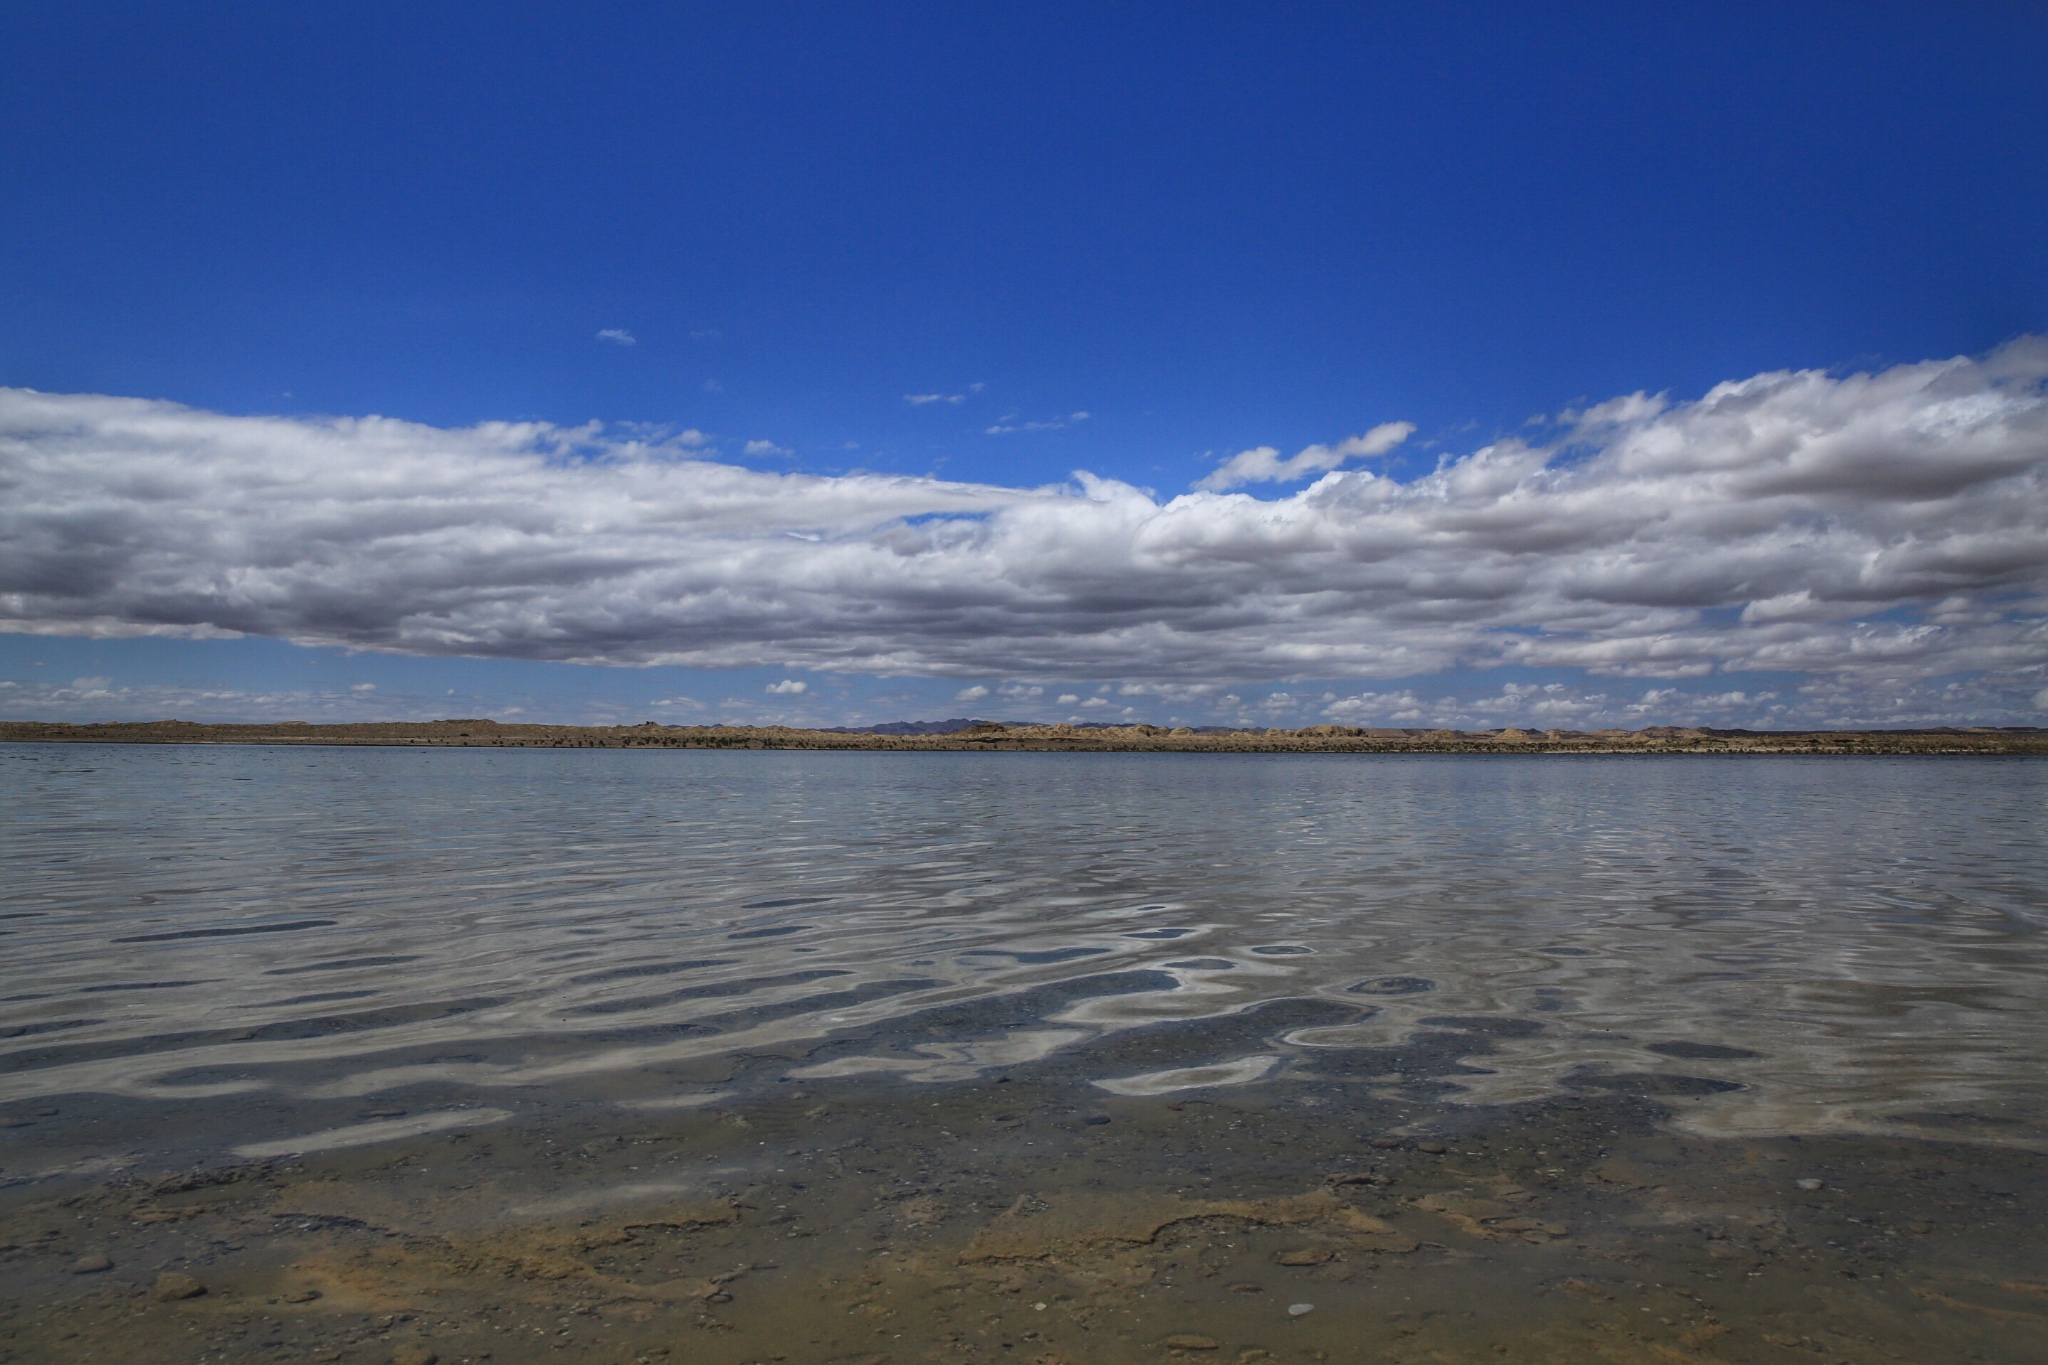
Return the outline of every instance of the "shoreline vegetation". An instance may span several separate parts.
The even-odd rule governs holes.
[[[0,721],[0,743],[228,744],[419,747],[713,749],[990,752],[1394,753],[1620,754],[2048,755],[2048,727],[1953,727],[1887,730],[1760,731],[1664,726],[1625,730],[1363,728],[1326,724],[1297,729],[1200,730],[1146,725],[1084,726],[976,721],[942,733],[912,733],[740,725],[667,726],[651,721],[629,726],[510,724],[488,719],[448,719],[423,722],[208,724],[176,720],[90,723]]]

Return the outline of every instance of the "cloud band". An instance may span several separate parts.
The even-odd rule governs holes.
[[[1637,394],[1576,415],[1548,444],[1501,440],[1405,483],[1367,470],[1332,471],[1292,496],[1268,499],[1201,489],[1163,501],[1129,485],[1080,473],[1071,486],[1029,489],[901,477],[758,472],[709,459],[695,446],[526,422],[446,430],[394,420],[231,417],[154,401],[0,389],[0,628],[85,634],[242,632],[371,649],[638,664],[743,665],[981,677],[1248,681],[1294,677],[1395,677],[1503,663],[1576,667],[1607,675],[1672,679],[1740,668],[1932,677],[1964,670],[2041,670],[2048,650],[2048,341],[2029,337],[1982,358],[1907,364],[1876,373],[1773,372],[1719,385],[1697,402],[1673,405]],[[1390,425],[1356,441],[1388,448],[1408,433]]]

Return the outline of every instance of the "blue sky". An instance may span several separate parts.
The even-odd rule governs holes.
[[[1973,357],[1959,383],[1999,397],[2010,457],[1985,476],[2040,489],[2039,374],[1986,360],[2048,322],[2048,10],[2032,5],[1586,6],[194,6],[16,3],[0,25],[0,386],[174,403],[215,419],[388,417],[441,433],[507,421],[599,430],[556,463],[622,459],[620,441],[777,477],[933,476],[988,491],[1073,486],[1075,470],[1146,491],[1161,507],[1208,479],[1219,495],[1282,501],[1330,469],[1367,470],[1405,487],[1506,440],[1545,449],[1553,472],[1680,429],[1715,386],[1787,371],[1900,376],[1918,362]],[[1694,616],[1592,621],[1546,598],[1431,647],[1393,597],[1324,602],[1298,565],[1272,567],[1243,601],[1276,634],[1247,646],[1222,602],[1173,649],[1140,641],[1185,587],[1169,573],[1111,613],[1043,559],[1004,565],[1082,615],[976,655],[971,608],[933,628],[959,648],[926,649],[917,613],[836,654],[834,612],[741,633],[700,614],[569,648],[622,610],[548,602],[532,630],[382,625],[307,605],[331,579],[300,576],[291,608],[194,607],[196,589],[131,601],[159,564],[125,560],[114,585],[71,591],[82,560],[31,560],[76,510],[0,527],[0,597],[20,595],[0,644],[1,712],[432,713],[452,687],[472,708],[579,719],[679,696],[734,718],[893,719],[893,713],[1064,714],[1058,696],[1124,698],[1089,713],[1197,720],[1273,718],[1378,717],[1511,721],[1506,685],[1579,698],[1554,718],[1772,720],[1763,693],[1801,722],[2033,718],[2044,687],[2040,564],[1944,569],[1850,601],[1825,563],[1789,564],[1767,584],[1625,593],[1634,607]],[[1500,631],[1634,641],[1708,629],[1747,610],[1749,628],[1796,617],[1855,645],[1702,645],[1662,674],[1638,657],[1503,650]],[[2016,495],[1979,485],[1863,528],[1860,547],[1925,539]],[[860,527],[818,514],[801,535],[896,535],[928,518],[1009,515],[913,500]],[[747,587],[759,620],[810,590],[817,567],[780,564]],[[1871,674],[1873,630],[1951,631],[1947,654],[1923,643]],[[1668,396],[1666,410],[1587,430],[1574,414],[1633,393]],[[1226,460],[1268,446],[1299,478],[1217,484]],[[14,426],[17,456],[85,418],[38,413]],[[1393,422],[1413,429],[1384,453],[1343,455],[1337,444]],[[103,432],[68,468],[112,487]],[[1284,636],[1306,612],[1323,643],[1287,666]],[[133,639],[141,631],[259,634],[299,642]],[[247,567],[228,558],[189,570],[215,594]],[[1820,504],[1779,510],[1781,527],[1840,519]],[[1851,430],[1850,389],[1812,398]],[[277,463],[370,456],[309,453],[279,436]],[[1839,609],[1744,606],[1807,594]],[[1263,584],[1293,574],[1303,585],[1276,605]]]

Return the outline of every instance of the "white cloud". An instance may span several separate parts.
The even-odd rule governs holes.
[[[86,720],[106,721],[176,718],[226,721],[428,719],[448,714],[446,705],[415,698],[388,697],[358,686],[325,690],[258,690],[152,684],[115,686],[109,677],[77,677],[67,685],[0,683],[9,716],[23,719]],[[501,708],[488,714],[511,714]]]
[[[1384,693],[1368,691],[1333,700],[1322,708],[1322,714],[1331,720],[1342,724],[1367,725],[1375,722],[1399,726],[1422,716],[1422,704],[1411,690]]]
[[[607,328],[596,332],[597,339],[619,345],[629,347],[637,344],[637,339],[630,331],[619,328]]]
[[[1491,695],[1419,697],[1414,689],[1336,698],[1322,709],[1328,719],[1352,725],[1476,729],[1503,727],[1580,730],[1665,724],[1761,729],[1829,728],[1846,725],[1925,726],[1971,719],[2026,724],[2024,684],[2016,678],[1987,675],[1943,682],[1893,677],[1877,681],[1838,674],[1814,678],[1791,690],[1648,688],[1631,697],[1576,683],[1507,683]]]
[[[955,701],[978,701],[990,695],[990,689],[985,686],[976,684],[962,689],[955,694]]]
[[[418,653],[1041,680],[1095,676],[1160,688],[1320,678],[1404,678],[1504,663],[1658,682],[1740,670],[1778,670],[1807,680],[1781,703],[1817,716],[1963,715],[1995,696],[2024,711],[2048,658],[2048,342],[2029,338],[1992,354],[1854,375],[1780,371],[1720,385],[1690,404],[1634,399],[1578,413],[1564,447],[1501,440],[1405,484],[1368,470],[1333,471],[1288,497],[1197,491],[1168,499],[1082,473],[1071,487],[1019,488],[871,474],[830,477],[754,470],[708,460],[684,436],[517,422],[448,430],[387,419],[230,417],[153,401],[0,391],[0,629],[62,634],[269,635],[315,644]],[[1943,692],[1932,678],[1985,676],[1978,692]]]
[[[904,394],[904,401],[914,406],[923,406],[938,403],[957,405],[965,401],[965,394],[947,394],[935,393]]]
[[[808,684],[800,680],[785,679],[768,685],[763,689],[767,694],[776,695],[802,695],[808,691]]]
[[[351,691],[358,693],[368,693],[376,691],[376,684],[364,682],[351,685]]]
[[[759,439],[746,441],[742,452],[749,457],[785,457],[793,455],[793,451],[769,440]]]
[[[1065,693],[1059,695],[1056,699],[1056,704],[1066,706],[1070,706],[1078,703],[1080,699],[1077,694],[1069,693]]]
[[[1015,421],[1017,414],[1010,414],[984,429],[984,434],[995,435],[1065,429],[1070,424],[1087,421],[1091,415],[1088,411],[1077,411],[1064,418],[1039,421]]]
[[[1333,445],[1313,444],[1284,460],[1274,447],[1266,446],[1240,451],[1195,486],[1218,492],[1247,483],[1295,481],[1338,468],[1349,459],[1382,456],[1405,440],[1416,428],[1409,422],[1382,423],[1361,436],[1352,436]]]
[[[1552,728],[1560,728],[1581,722],[1602,711],[1607,698],[1602,694],[1587,695],[1562,683],[1521,684],[1505,683],[1497,695],[1463,702],[1460,707],[1461,715],[1490,719],[1494,723],[1536,724]]]
[[[1218,683],[1151,682],[1123,682],[1115,688],[1117,694],[1126,697],[1151,697],[1173,704],[1187,704],[1207,699],[1221,689]]]

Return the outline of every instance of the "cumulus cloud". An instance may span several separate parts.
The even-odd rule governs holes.
[[[1693,403],[1633,396],[1574,415],[1554,445],[1500,440],[1405,483],[1368,469],[1333,470],[1289,497],[1203,489],[1167,499],[1084,472],[1071,485],[1028,489],[867,473],[832,478],[719,464],[679,438],[525,422],[442,429],[388,419],[229,417],[161,402],[0,389],[0,629],[75,634],[262,634],[308,643],[402,652],[1051,681],[1090,676],[1177,687],[1308,678],[1413,678],[1448,669],[1518,664],[1650,682],[1767,669],[1828,680],[1811,705],[1839,712],[1945,675],[1983,672],[2039,689],[2048,643],[2048,342],[2026,338],[1986,357],[1903,365],[1877,373],[1773,372],[1721,384]]]
[[[987,697],[990,693],[990,688],[979,684],[960,689],[955,696],[956,701],[977,701]]]
[[[758,439],[745,442],[743,449],[744,454],[751,457],[787,457],[794,454],[792,450],[765,439]]]
[[[596,335],[599,340],[622,346],[632,346],[637,344],[637,339],[630,331],[620,328],[606,328],[598,331]]]
[[[1333,445],[1313,444],[1283,460],[1275,447],[1265,446],[1240,451],[1195,486],[1218,492],[1251,482],[1291,482],[1336,469],[1350,459],[1382,456],[1403,442],[1416,428],[1409,422],[1381,423],[1363,435],[1350,437]]]
[[[1427,713],[1421,700],[1410,689],[1390,692],[1366,691],[1349,696],[1333,698],[1322,709],[1322,714],[1333,722],[1355,725],[1382,724],[1404,726],[1422,721]]]
[[[1155,700],[1174,706],[1184,706],[1210,703],[1222,689],[1220,684],[1213,682],[1193,682],[1123,681],[1114,688],[1119,697],[1141,697]]]
[[[1592,682],[1507,683],[1486,695],[1419,695],[1415,688],[1340,696],[1326,693],[1322,716],[1342,724],[1371,727],[1487,729],[1505,727],[1578,730],[1672,724],[1761,729],[1805,729],[1868,725],[1906,727],[1951,724],[1963,719],[1983,723],[2030,724],[2026,703],[2028,670],[2015,674],[1980,674],[1940,681],[1840,673],[1813,676],[1783,689],[1771,688],[1602,687]],[[1243,707],[1234,719],[1249,721],[1255,708]]]
[[[261,690],[157,684],[118,684],[106,676],[91,676],[56,685],[0,680],[0,706],[10,718],[63,720],[139,720],[175,717],[196,720],[236,721],[428,719],[447,714],[447,705],[419,697],[390,697],[362,685],[321,690]],[[508,715],[512,712],[500,707],[495,714]]]
[[[800,680],[784,679],[777,682],[767,685],[764,690],[767,694],[776,695],[802,695],[808,691],[808,684]]]

